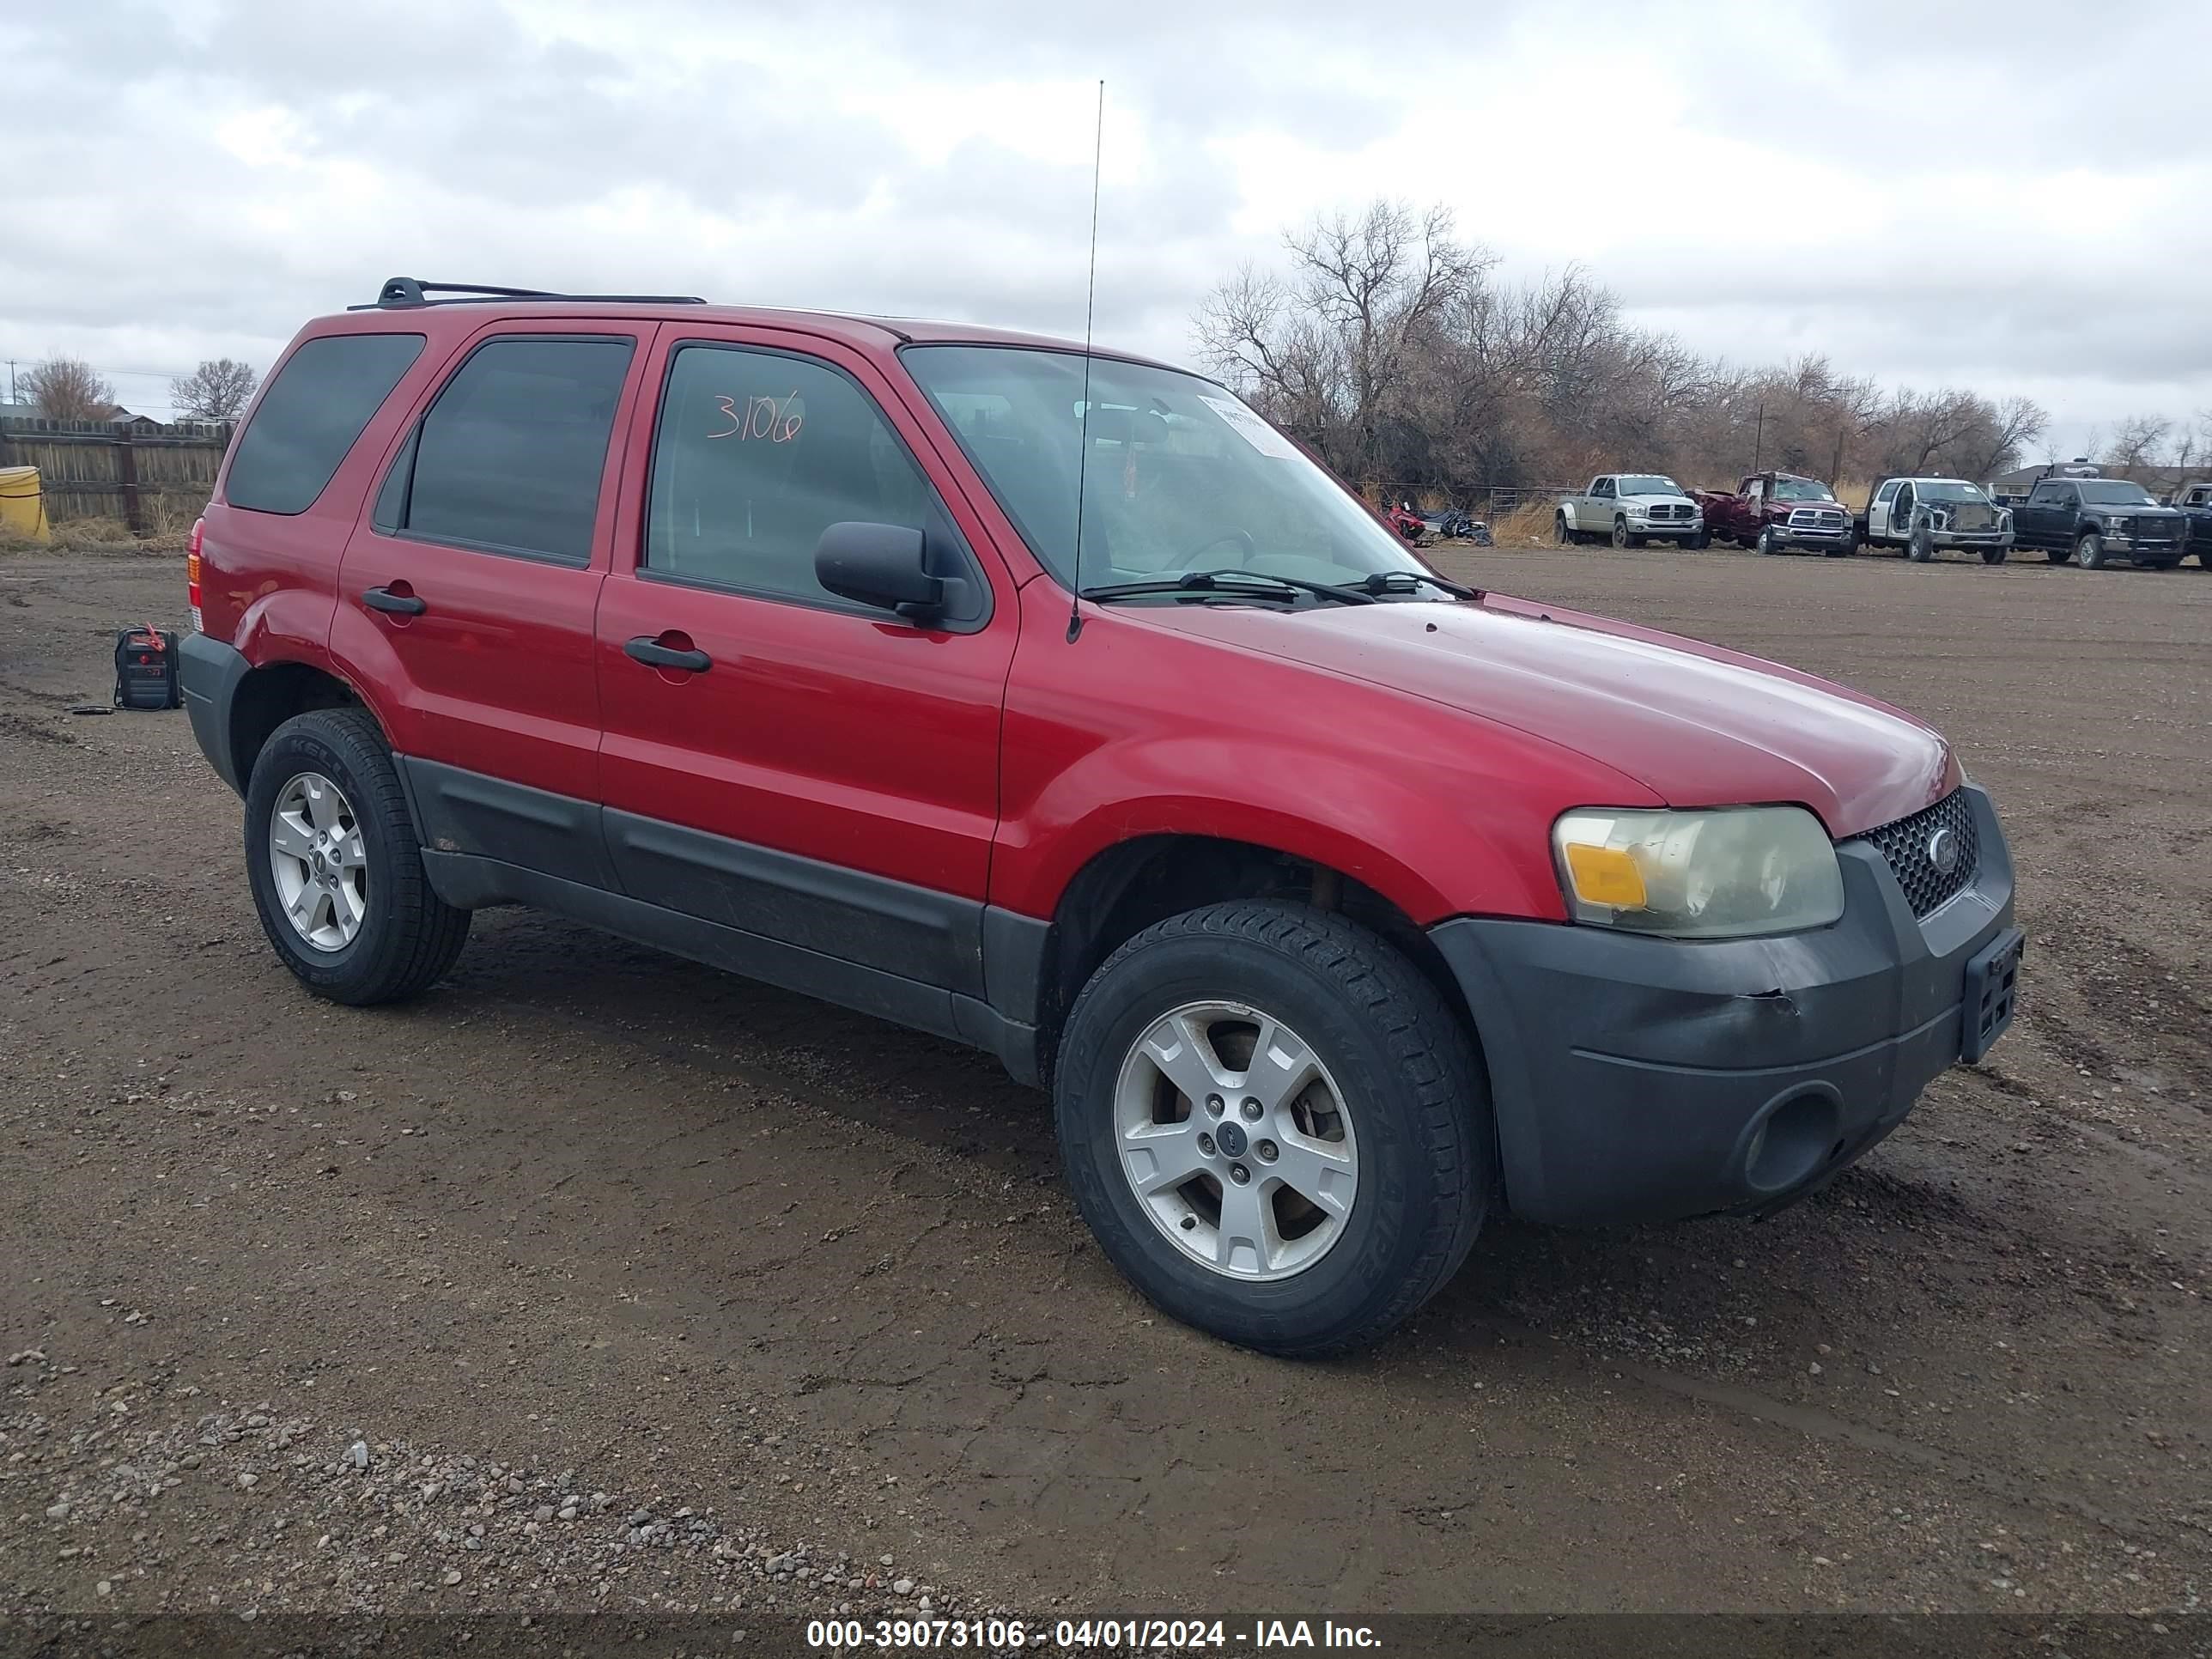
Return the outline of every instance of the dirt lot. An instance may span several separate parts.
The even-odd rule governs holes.
[[[1985,1066],[1940,1079],[1901,1132],[1823,1196],[1773,1219],[1580,1236],[1494,1224],[1457,1283],[1383,1350],[1326,1366],[1263,1361],[1156,1319],[1091,1249],[1058,1176],[1045,1108],[981,1057],[521,912],[483,915],[454,978],[416,1007],[352,1012],[302,995],[262,941],[241,876],[238,805],[200,762],[182,714],[72,717],[70,704],[105,696],[110,629],[182,611],[174,560],[0,556],[0,1595],[15,1612],[510,1608],[883,1609],[1144,1610],[2185,1609],[2212,1585],[2208,944],[2212,904],[2212,574],[1552,549],[1447,552],[1455,574],[1713,638],[1832,674],[1933,718],[1996,797],[2013,839],[2031,948],[2022,1015]]]

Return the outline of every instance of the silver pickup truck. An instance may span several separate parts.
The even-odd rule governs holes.
[[[1680,546],[1702,548],[1709,544],[1701,509],[1674,480],[1662,475],[1620,474],[1597,476],[1583,494],[1560,501],[1555,516],[1555,537],[1563,545],[1605,538],[1617,547],[1641,547],[1652,539],[1672,540]]]

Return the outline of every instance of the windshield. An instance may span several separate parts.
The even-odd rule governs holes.
[[[1618,493],[1623,496],[1656,495],[1681,495],[1685,493],[1674,481],[1668,477],[1658,475],[1626,475],[1618,478]]]
[[[1808,480],[1778,478],[1774,482],[1774,499],[1787,501],[1825,501],[1831,498],[1826,485]]]
[[[1978,502],[1986,501],[1988,498],[1978,487],[1965,483],[1936,481],[1915,483],[1912,487],[1919,498],[1924,501]]]
[[[1425,570],[1355,498],[1240,401],[1218,385],[1176,371],[1094,357],[1091,368],[1088,462],[1083,465],[1082,585],[1086,588],[1204,570],[1237,570],[1330,584],[1352,585],[1377,572]],[[1065,586],[1069,586],[1083,433],[1084,359],[1077,353],[1003,346],[932,345],[908,347],[901,356],[1039,560]]]
[[[2142,485],[2125,481],[2085,481],[2077,485],[2082,501],[2101,504],[2150,506],[2157,504]]]

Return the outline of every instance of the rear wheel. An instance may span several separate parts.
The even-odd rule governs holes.
[[[1984,546],[1980,550],[1981,560],[1986,565],[1995,565],[2005,562],[2008,550],[2002,546]]]
[[[1563,511],[1555,514],[1555,541],[1561,545],[1571,545],[1580,540],[1577,535],[1571,527],[1567,516]]]
[[[1711,543],[1711,534],[1709,530],[1701,527],[1688,541],[1686,545],[1695,550],[1704,550],[1709,547]]]
[[[2057,546],[2045,549],[2047,562],[2054,565],[2065,564],[2071,556],[2071,550],[2063,546]]]
[[[362,1005],[403,1000],[420,992],[447,973],[466,939],[471,914],[447,905],[429,888],[412,821],[392,759],[374,719],[358,708],[315,710],[288,720],[271,735],[256,759],[246,794],[245,840],[250,884],[265,935],[291,972],[315,993],[339,1002]]]
[[[2107,562],[2106,545],[2100,534],[2093,532],[2082,535],[2077,542],[2075,551],[2075,562],[2084,569],[2102,569]]]
[[[1448,1280],[1464,1258],[1482,1219],[1493,1176],[1486,1091],[1468,1032],[1430,981],[1381,939],[1342,918],[1291,903],[1222,903],[1164,920],[1125,944],[1093,975],[1072,1009],[1054,1081],[1058,1135],[1075,1199],[1106,1255],[1146,1297],[1172,1316],[1235,1343],[1285,1355],[1320,1355],[1372,1342],[1409,1316]]]

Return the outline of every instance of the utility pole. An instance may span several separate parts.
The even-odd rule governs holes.
[[[1759,472],[1763,450],[1764,398],[1759,402],[1755,430],[1754,456],[1753,471],[1754,474]]]

